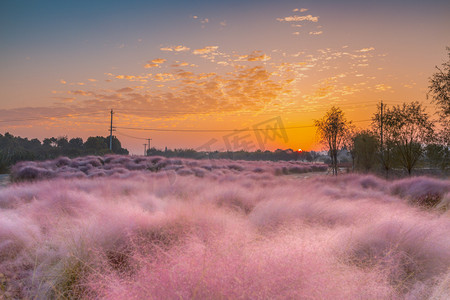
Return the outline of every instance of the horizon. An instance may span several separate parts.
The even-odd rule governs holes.
[[[321,118],[331,106],[338,106],[360,127],[365,128],[370,125],[372,116],[381,100],[388,106],[416,100],[422,102],[430,115],[434,113],[434,106],[426,96],[429,78],[447,57],[450,3],[441,0],[428,3],[405,1],[384,1],[373,3],[318,1],[226,1],[196,1],[192,3],[169,1],[162,4],[151,1],[130,1],[122,3],[76,1],[72,3],[2,1],[1,8],[1,56],[0,132],[23,137],[41,139],[53,136],[83,137],[109,135],[110,109],[114,110],[115,135],[132,154],[142,154],[144,141],[150,137],[152,148],[187,148],[198,149],[206,145],[214,150],[263,150],[288,149],[321,150],[312,120]],[[234,135],[234,129],[247,131]],[[263,129],[273,130],[262,135]]]

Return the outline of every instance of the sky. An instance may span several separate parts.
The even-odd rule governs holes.
[[[33,138],[108,136],[112,108],[114,133],[132,154],[143,154],[145,140],[151,138],[151,148],[191,148],[201,150],[265,150],[286,149],[321,150],[313,124],[315,119],[320,119],[331,106],[339,106],[353,123],[361,128],[368,128],[379,101],[391,106],[412,101],[421,101],[432,115],[435,107],[426,96],[429,77],[446,59],[446,46],[450,46],[450,1],[423,1],[295,1],[291,0],[225,1],[49,1],[1,0],[0,5],[0,132]]]

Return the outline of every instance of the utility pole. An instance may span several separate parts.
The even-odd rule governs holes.
[[[380,109],[381,107],[380,118],[380,143],[382,153],[383,151],[383,102],[381,99],[381,104]]]
[[[112,141],[113,135],[112,137],[113,129],[113,113],[114,115],[113,109],[111,109],[110,114],[111,114],[110,125],[110,143],[109,148],[112,152]]]
[[[148,149],[149,151],[151,147],[150,146],[150,141],[153,139],[149,138],[147,139],[148,143]]]
[[[147,144],[146,143],[142,145],[144,145],[144,156],[147,156]]]

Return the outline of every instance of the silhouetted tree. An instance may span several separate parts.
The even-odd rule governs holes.
[[[401,164],[407,171],[410,174],[422,155],[424,150],[424,146],[427,142],[431,141],[434,130],[434,125],[425,110],[419,102],[412,102],[408,104],[399,105],[385,111],[383,118],[383,125],[386,144],[386,148],[390,148],[392,156],[392,149],[398,157]],[[375,118],[380,118],[377,114]]]
[[[338,170],[337,163],[338,163],[337,158],[338,151],[344,144],[344,140],[350,128],[351,122],[346,120],[345,116],[341,109],[333,106],[325,115],[321,120],[315,120],[315,125],[317,129],[317,132],[320,137],[321,141],[327,145],[330,157],[334,175],[337,175]]]
[[[355,162],[355,168],[359,170],[363,170],[367,172],[372,169],[377,159],[377,155],[379,148],[379,142],[377,136],[372,132],[368,130],[365,130],[358,132],[352,137],[353,143],[353,153]]]
[[[441,158],[444,162],[444,166],[449,164],[450,156],[449,152],[450,142],[450,47],[447,47],[448,57],[448,62],[443,63],[441,67],[436,66],[437,71],[431,76],[429,83],[430,83],[429,87],[428,96],[432,96],[432,101],[437,105],[440,118],[440,131],[435,136],[435,141],[443,146],[446,151],[440,152],[443,156]]]

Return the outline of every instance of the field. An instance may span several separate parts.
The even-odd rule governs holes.
[[[169,159],[158,157],[133,157],[110,156],[73,159],[61,158],[53,161],[20,163],[12,169],[13,183],[0,191],[0,298],[57,299],[359,299],[450,299],[450,181],[421,177],[388,181],[369,175],[315,176],[303,180],[291,175],[325,170],[326,166],[293,162],[245,162],[241,161]]]

